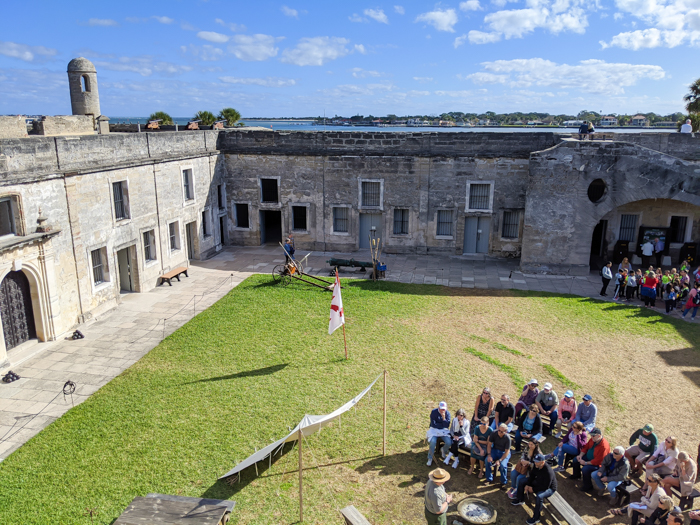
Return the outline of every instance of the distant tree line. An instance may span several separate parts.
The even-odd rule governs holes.
[[[233,108],[223,108],[216,117],[211,111],[200,111],[196,113],[192,119],[200,121],[202,125],[209,126],[213,125],[216,121],[225,121],[227,126],[244,125],[239,122],[241,116],[239,112]],[[149,120],[160,120],[162,125],[173,125],[173,118],[167,113],[162,111],[158,111],[153,113],[149,116]]]

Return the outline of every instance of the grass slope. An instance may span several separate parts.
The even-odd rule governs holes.
[[[244,472],[241,482],[231,486],[216,479],[239,461],[287,432],[303,415],[328,413],[361,391],[383,368],[389,371],[388,457],[381,458],[381,386],[336,424],[305,442],[305,523],[339,523],[337,509],[353,503],[374,523],[421,523],[423,483],[427,478],[425,435],[429,410],[446,398],[453,413],[460,405],[471,411],[477,394],[485,386],[518,396],[513,380],[534,377],[552,382],[559,393],[574,386],[579,400],[584,391],[595,395],[604,427],[611,430],[614,444],[626,442],[627,435],[649,419],[663,432],[678,434],[682,447],[693,451],[698,404],[694,399],[683,408],[648,395],[678,382],[693,392],[687,398],[698,398],[698,347],[700,328],[640,310],[579,298],[512,292],[484,293],[433,286],[343,281],[350,361],[343,360],[342,334],[327,335],[330,294],[300,284],[272,286],[268,276],[253,276],[161,343],[158,347],[83,403],[67,413],[0,464],[0,524],[90,524],[85,508],[98,508],[94,523],[110,524],[135,496],[153,492],[236,500],[233,524],[295,523],[298,516],[296,453],[277,456],[269,469],[266,462]],[[460,498],[467,493],[483,495],[496,504],[501,516],[523,522],[525,511],[505,505],[503,493],[482,487],[475,479],[458,470],[447,488]],[[561,490],[590,523],[596,523],[604,509],[565,489]],[[636,417],[639,399],[646,399],[648,416]]]

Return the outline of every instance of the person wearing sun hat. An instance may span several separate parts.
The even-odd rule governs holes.
[[[562,429],[561,431],[562,424],[568,425],[569,430],[571,429],[574,421],[577,409],[576,402],[574,398],[574,394],[572,390],[567,390],[558,408],[558,416],[556,424],[557,432],[555,438],[562,438]]]
[[[443,486],[450,478],[450,474],[442,468],[438,468],[429,473],[429,479],[426,485],[424,501],[425,507],[425,515],[428,525],[447,525],[446,517],[447,509],[449,504],[452,500],[452,496],[447,494]]]
[[[555,391],[553,391],[551,383],[547,382],[537,396],[535,401],[540,410],[540,414],[549,416],[550,420],[549,426],[543,425],[542,432],[543,435],[549,435],[557,422],[557,410],[559,403],[559,398]]]
[[[628,459],[630,463],[631,469],[630,475],[634,475],[641,470],[644,465],[654,452],[658,444],[658,438],[654,432],[654,428],[652,424],[648,423],[643,427],[633,433],[629,440],[629,447],[624,454]]]
[[[597,406],[592,401],[592,396],[588,394],[583,396],[583,401],[578,406],[574,421],[580,421],[589,432],[596,426]]]

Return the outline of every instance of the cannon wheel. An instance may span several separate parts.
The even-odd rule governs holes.
[[[301,262],[299,261],[293,261],[293,263],[296,267],[296,271],[297,275],[303,275],[303,266]]]
[[[273,280],[276,283],[288,284],[283,282],[285,278],[290,279],[288,275],[286,275],[286,267],[283,265],[278,265],[273,268],[272,274]]]

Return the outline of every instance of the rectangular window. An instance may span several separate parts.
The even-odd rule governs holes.
[[[620,219],[620,223],[619,240],[626,241],[633,241],[635,236],[637,225],[638,216],[636,215],[623,214]]]
[[[671,217],[669,233],[670,242],[675,243],[684,243],[686,234],[687,222],[687,217],[681,216],[673,216]]]
[[[518,239],[519,235],[519,231],[520,213],[516,211],[504,211],[503,219],[502,234],[502,238]]]
[[[307,217],[306,212],[307,208],[303,206],[292,206],[292,230],[307,231]]]
[[[207,211],[206,210],[202,212],[202,233],[204,237],[206,237],[210,235],[207,215]]]
[[[381,198],[380,192],[381,188],[379,182],[372,182],[364,181],[361,183],[362,193],[362,207],[379,207],[381,204]]]
[[[152,261],[156,260],[155,244],[155,240],[154,229],[143,233],[144,253],[144,257],[146,262]]]
[[[113,194],[115,210],[115,216],[116,220],[121,220],[129,218],[129,213],[127,199],[127,185],[126,181],[121,181],[113,183]]]
[[[394,223],[393,234],[408,234],[409,222],[409,209],[394,209]]]
[[[348,233],[348,208],[344,207],[333,207],[333,231],[337,233]]]
[[[469,209],[476,210],[484,209],[485,210],[489,209],[490,201],[490,192],[491,184],[470,184]]]
[[[249,228],[249,223],[248,204],[235,204],[235,210],[236,226],[239,228]]]
[[[169,233],[170,249],[173,251],[180,249],[179,227],[179,223],[177,221],[169,224]]]
[[[186,169],[182,171],[183,179],[183,189],[185,201],[194,199],[192,169]]]
[[[218,207],[221,211],[221,209],[225,209],[224,197],[223,192],[223,186],[224,185],[220,184],[217,187],[217,201]]]
[[[0,236],[11,235],[16,233],[14,218],[13,208],[11,199],[8,198],[0,201]]]
[[[439,236],[452,236],[452,210],[439,210],[437,217],[437,230],[436,234]]]
[[[97,285],[105,282],[104,274],[103,261],[103,249],[92,250],[91,254],[93,277],[94,284]]]
[[[260,179],[262,198],[262,203],[278,203],[278,183],[277,179]]]

